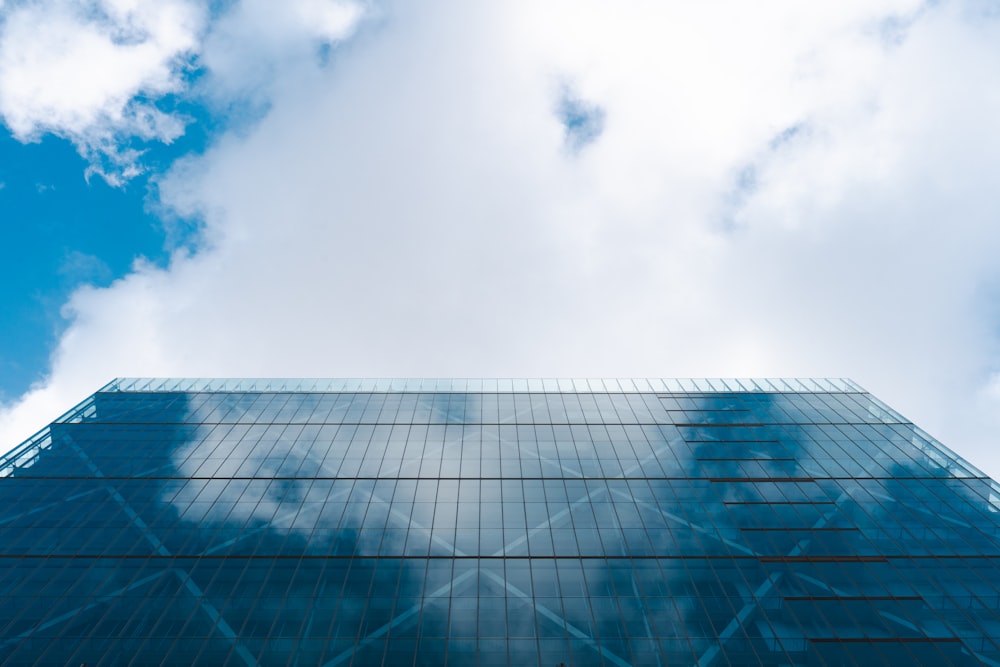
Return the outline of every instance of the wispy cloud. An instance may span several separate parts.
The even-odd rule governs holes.
[[[99,284],[105,284],[109,282],[113,273],[108,264],[96,256],[76,250],[66,253],[59,268],[60,275],[69,282],[75,285],[84,283]]]
[[[189,98],[206,92],[192,90],[198,74],[212,73],[213,90],[232,89],[232,79],[239,78],[296,42],[312,48],[310,39],[336,39],[349,31],[362,12],[356,4],[323,0],[298,0],[277,6],[252,0],[230,3],[222,14],[214,17],[204,2],[196,0],[76,1],[72,0],[28,0],[8,8],[0,17],[0,117],[21,141],[33,141],[48,132],[70,139],[90,164],[87,174],[100,176],[113,185],[120,185],[142,172],[143,142],[171,143],[184,133],[188,119],[160,103],[172,97]]]
[[[183,74],[204,25],[204,13],[199,4],[188,0],[142,0],[128,4],[104,0],[86,4],[64,0],[38,0],[18,4],[5,11],[0,24],[0,111],[6,124],[20,140],[31,141],[48,132],[69,138],[111,183],[128,177],[136,169],[135,152],[122,147],[122,142],[134,137],[146,140],[171,141],[183,131],[183,121],[157,109],[155,99],[183,88]]]

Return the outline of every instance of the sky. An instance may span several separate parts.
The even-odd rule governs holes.
[[[841,0],[837,2],[506,1],[502,3],[304,0],[0,0],[0,449],[11,448],[114,377],[850,377],[995,478],[1000,472],[1000,141],[1000,8],[991,0]]]

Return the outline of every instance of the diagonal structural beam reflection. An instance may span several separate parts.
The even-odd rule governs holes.
[[[448,594],[456,586],[471,577],[475,571],[469,571],[443,585],[421,601],[391,619],[387,623],[360,639],[355,646],[342,652],[326,663],[322,667],[334,667],[354,655],[360,649],[380,639],[391,630],[416,616],[429,600]],[[519,598],[531,603],[538,614],[570,632],[575,637],[583,641],[614,664],[624,667],[630,663],[602,646],[596,639],[567,621],[562,616],[538,603],[534,598],[494,573],[485,571],[485,575]],[[493,553],[492,558],[507,555],[524,544],[530,537],[568,516],[575,508],[594,499],[607,492],[606,487],[588,492],[565,508],[539,524]],[[394,508],[388,515],[409,528],[428,534],[435,543],[457,556],[469,555],[429,529]],[[626,477],[666,451],[665,447],[659,449],[622,473],[621,477]],[[373,493],[368,493],[370,500],[382,504],[392,505]],[[579,472],[568,471],[579,477]]]
[[[191,578],[189,573],[173,565],[170,570],[179,580],[183,587],[193,595],[199,605],[210,619],[214,627],[232,644],[235,651],[246,664],[252,666],[257,665],[257,659],[239,641],[235,632],[218,610],[207,599],[203,590]],[[123,496],[111,484],[106,482],[107,491],[158,554],[162,556],[172,556],[160,539],[156,536]],[[83,450],[73,441],[67,439],[67,445],[77,453],[94,476],[102,479],[106,478],[103,473]]]

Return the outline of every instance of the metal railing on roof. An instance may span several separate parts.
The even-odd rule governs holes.
[[[523,379],[497,378],[186,378],[119,378],[108,384],[102,391],[121,392],[416,392],[499,393],[518,392],[538,393],[551,392],[599,393],[721,393],[744,392],[794,393],[867,393],[852,380],[844,378],[634,378],[566,379],[528,378]]]

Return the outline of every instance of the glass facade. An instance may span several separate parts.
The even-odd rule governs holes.
[[[5,665],[220,664],[247,665],[808,665],[1000,665],[1000,487],[850,380],[161,380],[117,379],[0,460],[0,663]]]

